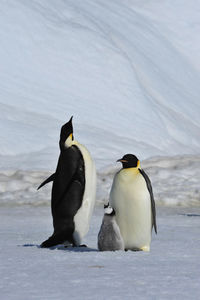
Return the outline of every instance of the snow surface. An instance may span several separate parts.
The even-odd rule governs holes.
[[[51,299],[97,299],[101,300],[108,299],[173,299],[182,300],[187,299],[198,300],[200,295],[200,263],[199,259],[200,239],[199,232],[200,208],[158,208],[158,236],[153,235],[150,253],[141,252],[124,251],[110,252],[97,252],[97,236],[102,218],[103,208],[97,207],[93,217],[90,231],[85,241],[89,247],[84,249],[65,249],[61,246],[53,249],[42,249],[37,246],[52,233],[52,221],[50,215],[50,208],[43,206],[37,207],[27,206],[18,207],[1,207],[0,215],[1,223],[0,231],[1,231],[0,251],[1,263],[0,267],[1,273],[0,287],[1,291],[0,298],[4,300]]]
[[[117,165],[98,171],[98,185],[96,207],[92,219],[90,230],[84,241],[89,248],[66,249],[60,246],[49,249],[39,248],[40,243],[53,233],[50,203],[50,183],[37,192],[36,187],[51,173],[42,171],[5,171],[0,173],[1,188],[0,195],[1,199],[0,208],[0,231],[1,235],[0,246],[0,296],[2,300],[53,299],[100,299],[180,299],[200,299],[200,264],[199,260],[200,246],[200,191],[199,184],[200,156],[183,156],[185,157],[162,158],[143,161],[142,165],[152,180],[157,208],[157,217],[158,235],[153,234],[150,253],[140,252],[98,252],[97,247],[97,237],[103,217],[103,203],[107,202],[114,172],[119,169]]]

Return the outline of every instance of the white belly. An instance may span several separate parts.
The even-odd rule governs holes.
[[[147,188],[145,180],[140,173],[135,173],[131,174],[131,170],[123,169],[115,175],[110,195],[110,205],[115,209],[116,213],[116,220],[119,226],[123,240],[124,238],[125,249],[140,249],[148,251],[150,248],[151,239],[152,223],[152,216],[150,196]]]
[[[80,208],[74,218],[75,228],[74,234],[73,234],[75,241],[79,246],[82,242],[83,237],[86,235],[89,229],[90,222],[92,214],[94,208],[96,192],[96,170],[95,165],[87,149],[82,145],[77,142],[74,142],[75,146],[76,144],[83,156],[84,161],[85,165],[85,190],[84,192],[82,204]]]

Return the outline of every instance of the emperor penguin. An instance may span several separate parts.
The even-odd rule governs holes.
[[[101,251],[109,251],[124,250],[124,244],[120,231],[119,227],[116,222],[115,215],[115,211],[109,204],[104,206],[104,216],[102,222],[102,223],[98,236],[98,249]]]
[[[96,172],[95,165],[88,150],[74,139],[73,133],[72,116],[69,121],[61,127],[59,146],[60,148],[60,153],[55,173],[45,180],[38,188],[39,189],[48,182],[53,181],[51,197],[51,209],[53,220],[53,224],[54,230],[52,235],[40,245],[45,248],[54,246],[62,243],[74,246],[80,246],[83,238],[89,230],[89,226],[95,202],[96,188]]]
[[[110,193],[110,204],[114,209],[116,213],[116,221],[119,227],[124,243],[125,250],[132,250],[136,251],[140,250],[145,251],[150,251],[151,238],[152,228],[154,227],[155,232],[157,233],[155,204],[152,187],[150,180],[146,173],[140,167],[140,162],[136,156],[132,154],[127,154],[117,161],[122,163],[122,169],[115,174]]]

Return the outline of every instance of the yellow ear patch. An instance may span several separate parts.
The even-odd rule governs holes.
[[[68,137],[65,142],[65,147],[67,148],[72,146],[73,142],[73,134],[71,133]]]
[[[137,168],[140,168],[140,160],[138,160],[137,164]]]

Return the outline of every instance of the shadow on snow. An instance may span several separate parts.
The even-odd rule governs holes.
[[[48,248],[43,248],[39,246],[41,245],[33,244],[26,244],[22,245],[17,245],[20,247],[36,247],[42,249],[56,250],[60,250],[70,252],[98,252],[100,251],[94,248],[90,248],[86,246],[85,247],[81,246],[83,247],[71,247],[73,246],[67,247],[63,245],[59,245]]]

